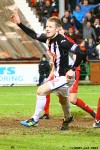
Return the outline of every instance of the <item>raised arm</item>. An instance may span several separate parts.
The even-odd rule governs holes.
[[[17,24],[26,34],[32,38],[37,40],[41,42],[44,42],[45,43],[47,39],[45,34],[38,35],[35,31],[27,27],[23,24],[21,23],[20,18],[17,12],[15,12],[15,13],[11,15],[11,17],[13,20],[13,22]]]

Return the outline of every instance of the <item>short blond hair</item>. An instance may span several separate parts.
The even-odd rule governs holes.
[[[61,27],[62,26],[62,22],[61,21],[58,17],[54,16],[52,17],[51,17],[47,20],[50,22],[54,22],[55,23],[57,27]]]

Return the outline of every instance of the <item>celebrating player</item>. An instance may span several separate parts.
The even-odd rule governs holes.
[[[46,34],[42,34],[40,35],[36,34],[36,32],[27,27],[21,23],[20,18],[17,12],[14,15],[13,13],[11,17],[15,23],[28,35],[32,38],[41,42],[47,43],[49,48],[50,52],[54,59],[54,65],[53,69],[54,79],[45,83],[37,88],[37,98],[35,111],[33,115],[30,119],[25,121],[21,121],[21,123],[22,125],[30,127],[31,126],[37,126],[40,116],[40,114],[44,107],[46,102],[46,95],[52,92],[56,92],[59,98],[59,100],[63,101],[64,99],[63,108],[64,109],[68,110],[64,122],[68,127],[68,124],[72,121],[72,117],[70,112],[67,98],[69,93],[69,89],[73,83],[74,81],[75,70],[78,65],[80,65],[80,63],[83,58],[84,53],[77,44],[73,43],[60,34],[59,35],[59,31],[61,27],[61,22],[59,18],[57,17],[52,17],[47,20],[46,27]],[[68,53],[69,51],[76,54],[76,59],[73,65],[69,68],[68,61]]]

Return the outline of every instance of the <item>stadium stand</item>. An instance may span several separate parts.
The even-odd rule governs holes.
[[[38,27],[40,26],[36,24],[38,21],[38,19],[32,13],[30,9],[30,7],[28,7],[28,2],[27,4],[25,0],[5,0],[1,0],[0,11],[0,48],[0,64],[9,60],[9,62],[12,61],[22,61],[26,60],[35,61],[39,61],[42,54],[45,53],[46,48],[45,45],[42,44],[37,41],[33,40],[30,38],[25,34],[23,34],[23,31],[18,28],[12,21],[10,18],[11,14],[15,11],[17,10],[19,13],[21,17],[22,22],[33,29],[34,31],[34,19],[36,19],[37,21],[35,21],[35,28],[37,25],[37,29],[41,29],[42,32],[42,27]],[[29,17],[29,13],[32,14],[33,15],[33,18],[31,18],[31,15]],[[27,10],[27,15],[25,15],[25,13]],[[20,8],[19,5],[23,7]],[[40,33],[40,30],[39,31]]]

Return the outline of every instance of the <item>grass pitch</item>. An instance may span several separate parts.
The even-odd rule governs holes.
[[[27,128],[20,125],[20,121],[22,120],[29,119],[32,115],[34,111],[35,107],[36,97],[36,93],[37,87],[16,87],[12,86],[14,87],[0,87],[0,150],[8,150],[12,149],[19,150],[61,150],[82,149],[100,149],[100,127],[99,129],[95,129],[92,127],[94,120],[90,115],[79,108],[77,106],[71,105],[71,111],[74,117],[74,121],[69,125],[69,129],[66,131],[59,131],[57,127],[62,124],[62,111],[59,103],[57,98],[55,94],[51,94],[51,101],[50,105],[51,119],[49,120],[40,120],[39,122],[39,126],[34,128],[34,127]],[[97,106],[98,99],[100,96],[100,85],[82,85],[84,86],[79,86],[79,90],[78,97],[82,98],[83,100],[95,110],[96,110]]]

